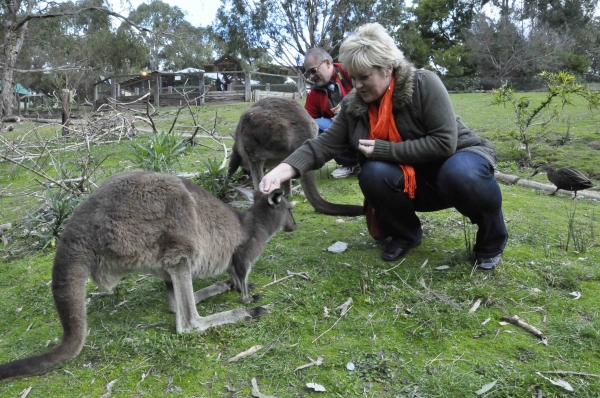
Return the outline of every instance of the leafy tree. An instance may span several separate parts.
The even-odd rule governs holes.
[[[170,5],[160,0],[153,0],[149,3],[142,3],[128,16],[133,22],[150,30],[141,35],[135,35],[140,44],[144,47],[149,55],[147,67],[152,70],[175,70],[187,67],[197,67],[201,68],[212,54],[211,34],[210,30],[200,27],[195,27],[185,20],[185,12],[179,7]],[[129,25],[122,25],[119,30],[121,34],[134,37],[134,33]]]
[[[415,43],[415,53],[408,56],[419,66],[435,69],[439,72],[452,76],[461,76],[466,73],[471,73],[471,68],[469,64],[469,58],[465,56],[466,51],[464,47],[465,37],[476,13],[484,5],[484,0],[419,0],[414,2],[410,10],[414,18],[409,23],[418,34],[413,36]]]

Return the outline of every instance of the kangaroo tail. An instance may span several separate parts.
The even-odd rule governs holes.
[[[317,190],[316,179],[314,171],[308,171],[301,175],[301,185],[307,199],[316,211],[324,214],[331,215],[355,216],[364,214],[363,206],[330,203],[322,198]]]
[[[53,267],[52,282],[53,296],[63,329],[62,341],[51,350],[45,353],[0,365],[0,382],[46,373],[63,363],[75,358],[81,352],[87,333],[85,298],[85,284],[89,274],[87,267],[70,263],[74,260],[66,251],[66,249],[59,244]]]

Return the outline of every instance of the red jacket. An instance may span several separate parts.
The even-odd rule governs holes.
[[[305,104],[305,108],[312,118],[333,118],[334,115],[329,104],[326,88],[323,88],[314,86],[308,95]],[[347,71],[343,69],[341,63],[333,63],[336,72],[332,77],[332,81],[339,86],[343,99],[353,88],[351,79]]]

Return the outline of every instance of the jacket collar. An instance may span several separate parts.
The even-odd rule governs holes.
[[[393,110],[401,108],[412,102],[414,83],[413,79],[415,72],[414,65],[405,59],[403,59],[398,67],[395,68],[395,80],[394,91],[392,96]],[[366,117],[368,113],[368,104],[364,102],[361,96],[354,89],[347,95],[347,108],[349,113],[355,117],[365,116]]]

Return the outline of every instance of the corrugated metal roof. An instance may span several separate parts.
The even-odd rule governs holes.
[[[32,94],[19,83],[16,83],[15,85],[14,92],[24,95],[29,95]],[[2,89],[2,83],[0,79],[0,92]]]

